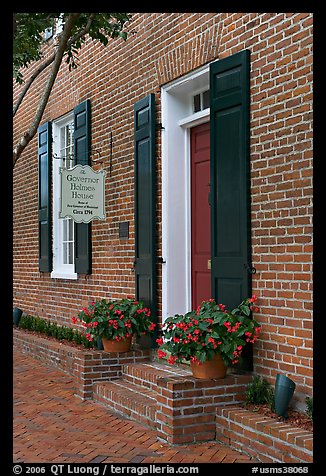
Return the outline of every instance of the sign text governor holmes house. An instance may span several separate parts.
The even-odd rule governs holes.
[[[230,308],[252,294],[258,295],[259,312],[255,316],[263,328],[248,362],[255,373],[274,383],[277,372],[288,376],[296,382],[294,401],[302,409],[305,396],[312,396],[312,301],[312,13],[134,13],[127,27],[130,33],[126,42],[112,40],[106,47],[88,38],[79,55],[79,67],[71,72],[62,64],[37,135],[24,151],[14,170],[14,304],[28,314],[37,315],[68,326],[81,308],[100,297],[117,298],[135,294],[151,308],[154,321],[161,323],[169,316],[194,309],[204,299],[213,297]],[[35,81],[14,120],[14,143],[28,127],[45,80],[42,73]],[[78,175],[85,165],[90,165],[95,172],[84,169],[86,175]],[[14,102],[22,88],[14,85]],[[62,170],[78,166],[68,173]]]

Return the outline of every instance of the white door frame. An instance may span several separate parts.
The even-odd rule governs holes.
[[[190,178],[190,128],[209,121],[209,108],[192,114],[191,107],[191,97],[201,90],[209,88],[209,64],[161,88],[162,119],[162,190],[162,255],[163,259],[162,274],[162,323],[169,316],[176,314],[183,314],[191,309],[191,201]]]

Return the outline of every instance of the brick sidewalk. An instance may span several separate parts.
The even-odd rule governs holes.
[[[207,442],[199,444],[171,446],[157,440],[156,432],[141,425],[109,411],[102,405],[91,400],[83,401],[74,395],[73,381],[69,375],[45,365],[28,355],[14,351],[14,403],[13,416],[14,439],[13,443],[14,453],[13,462],[37,463],[99,463],[103,462],[130,463],[246,463],[255,462],[251,458],[216,442]]]

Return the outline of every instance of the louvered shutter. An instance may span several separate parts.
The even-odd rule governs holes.
[[[39,270],[42,272],[48,272],[52,271],[52,248],[51,225],[51,161],[52,139],[52,126],[51,122],[47,122],[38,128],[38,214],[39,249]]]
[[[250,94],[250,53],[248,49],[210,64],[210,83],[211,171],[211,259],[212,295],[217,301],[226,305],[228,309],[233,309],[244,299],[251,295],[251,238],[250,215]],[[252,346],[247,346],[243,355],[244,361],[241,368],[250,370],[252,366]]]
[[[156,174],[155,161],[156,163],[155,146],[155,95],[151,94],[134,104],[134,168],[135,190],[135,275],[136,295],[137,299],[144,301],[145,305],[151,309],[153,321],[156,322],[157,303],[156,264],[156,182],[155,178]]]
[[[74,108],[74,142],[75,164],[90,165],[91,135],[91,111],[90,100],[86,100]],[[75,223],[75,273],[90,274],[92,262],[91,257],[91,223]]]

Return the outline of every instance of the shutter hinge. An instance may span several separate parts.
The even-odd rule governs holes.
[[[159,130],[165,129],[162,125],[162,123],[157,123],[155,124],[157,129],[161,129]]]
[[[163,257],[157,257],[157,259],[158,263],[162,263],[162,264],[166,263],[166,260],[163,259]]]
[[[254,275],[252,274],[256,274],[256,272],[257,272],[255,267],[250,264],[246,263],[244,263],[244,267],[245,267],[249,274]]]

